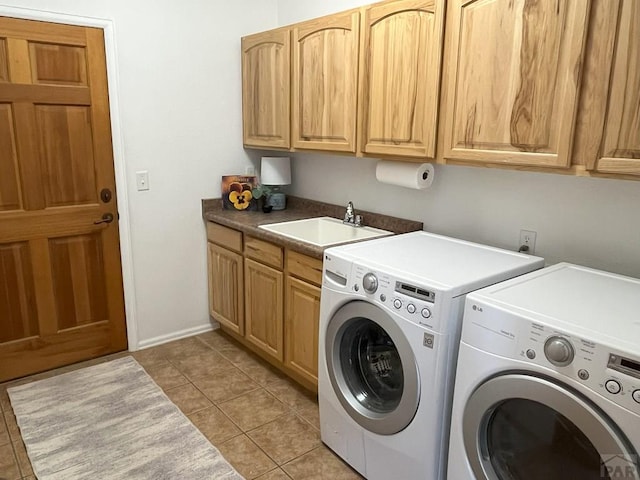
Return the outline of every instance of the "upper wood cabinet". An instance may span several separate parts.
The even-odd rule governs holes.
[[[243,113],[243,141],[246,146],[274,148],[290,148],[290,130],[289,126],[290,116],[290,29],[284,28],[252,35],[242,38],[242,73]]]
[[[396,155],[414,157],[434,157],[435,152],[444,16],[444,0],[417,1],[413,0],[378,3],[366,8],[364,15],[361,52],[360,115],[361,151],[366,154]]]
[[[606,98],[606,114],[600,148],[593,166],[598,172],[623,174],[640,175],[640,0],[620,0],[622,1],[608,3],[610,19],[609,26],[604,38],[608,37],[609,32],[615,32],[612,56],[613,60]]]
[[[358,70],[359,28],[359,11],[350,11],[344,13],[313,20],[295,25],[292,30],[293,41],[292,104],[291,126],[293,147],[307,149],[356,152],[356,110]]]
[[[451,0],[447,21],[448,56],[445,60],[446,96],[445,102],[444,159],[541,167],[569,167],[579,92],[580,75],[589,16],[590,1],[586,0],[532,2],[521,0]]]

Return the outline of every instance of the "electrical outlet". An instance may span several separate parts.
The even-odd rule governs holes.
[[[535,251],[537,232],[533,231],[525,230],[521,230],[520,235],[519,250],[525,253],[533,255]],[[528,247],[525,251],[523,248],[524,246]]]
[[[255,171],[255,167],[253,166],[246,166],[245,169],[245,175],[250,176],[255,176],[256,172]]]

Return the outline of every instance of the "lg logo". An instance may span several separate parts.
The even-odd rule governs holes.
[[[482,307],[480,307],[474,304],[473,306],[472,304],[472,310],[480,312],[484,312],[483,311]]]

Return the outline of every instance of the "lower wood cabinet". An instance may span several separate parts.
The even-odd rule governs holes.
[[[248,341],[268,355],[279,361],[283,361],[284,357],[283,320],[283,273],[279,271],[250,259],[245,259],[245,336]]]
[[[239,335],[244,335],[244,285],[243,256],[209,241],[208,246],[208,263],[209,309],[210,315],[222,325]]]
[[[221,324],[221,329],[310,390],[317,391],[318,338],[322,261],[256,238],[233,229],[212,223],[207,223],[208,249],[209,304],[211,316]]]
[[[284,360],[287,367],[295,371],[310,382],[317,384],[318,366],[318,349],[320,294],[320,287],[308,283],[290,276],[286,280],[286,305],[285,328],[286,333],[285,356]]]

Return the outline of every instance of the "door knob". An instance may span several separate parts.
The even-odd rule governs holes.
[[[111,223],[114,219],[114,218],[113,214],[109,213],[105,213],[102,217],[102,219],[94,222],[94,224],[99,225],[97,224],[107,223],[107,224]]]

